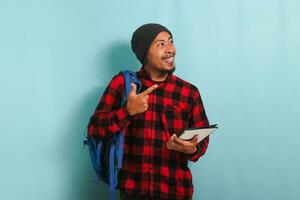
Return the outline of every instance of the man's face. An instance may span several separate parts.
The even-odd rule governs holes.
[[[152,43],[148,51],[147,60],[146,66],[160,73],[166,73],[173,72],[175,69],[175,59],[176,49],[173,43],[173,39],[169,33],[164,31],[165,32],[160,32],[156,37]]]

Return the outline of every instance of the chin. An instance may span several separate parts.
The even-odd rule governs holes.
[[[165,68],[163,71],[165,72],[163,73],[167,73],[170,74],[174,72],[176,68],[174,64],[172,67]]]
[[[176,67],[174,65],[173,68],[169,70],[169,73],[173,73],[175,71]]]

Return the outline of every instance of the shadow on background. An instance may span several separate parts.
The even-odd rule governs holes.
[[[97,65],[99,65],[99,63],[104,63],[104,66],[98,66],[96,70],[98,72],[98,76],[102,78],[103,79],[110,81],[112,77],[121,71],[126,70],[137,71],[140,67],[141,64],[139,63],[131,49],[130,43],[125,41],[119,41],[114,43],[105,49],[104,54],[103,51],[99,51],[99,53],[96,60]]]
[[[70,170],[69,175],[67,183],[69,184],[67,192],[68,192],[66,199],[81,200],[103,199],[104,200],[109,199],[109,196],[106,196],[104,190],[105,186],[98,184],[93,183],[92,180],[95,175],[89,160],[88,148],[84,148],[83,144],[84,134],[90,116],[93,112],[100,96],[103,92],[105,88],[103,87],[94,87],[88,92],[86,96],[81,99],[74,107],[70,116],[70,128],[64,142],[66,152],[69,159],[68,168]]]
[[[131,50],[130,46],[128,42],[116,42],[105,50],[106,54],[98,53],[94,69],[96,76],[99,77],[99,87],[91,88],[83,98],[76,103],[70,114],[70,119],[65,123],[65,127],[69,126],[70,129],[63,133],[66,135],[62,149],[65,151],[69,161],[68,166],[68,170],[70,171],[68,183],[70,188],[72,189],[65,191],[69,193],[63,195],[64,199],[83,200],[91,200],[95,199],[100,200],[108,200],[110,196],[109,191],[109,187],[102,183],[93,184],[92,180],[95,174],[92,168],[89,158],[88,149],[83,147],[84,130],[85,130],[90,117],[94,111],[101,96],[112,77],[121,71],[126,69],[135,71],[139,68],[139,64]]]

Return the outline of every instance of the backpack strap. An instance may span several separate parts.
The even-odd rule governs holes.
[[[117,183],[116,178],[117,180],[117,173],[115,167],[114,168],[115,164],[114,162],[115,160],[115,150],[116,146],[114,145],[112,145],[110,150],[109,165],[109,176],[110,190],[110,194],[111,200],[116,200],[116,192],[115,188]]]
[[[109,160],[109,170],[110,194],[111,200],[116,200],[116,191],[115,189],[117,185],[117,174],[119,170],[122,166],[123,156],[124,133],[124,130],[123,130],[119,133],[115,135],[114,136],[114,140],[116,140],[116,142],[111,146]],[[127,102],[127,98],[131,90],[131,83],[132,83],[136,84],[137,92],[138,93],[140,92],[142,84],[141,83],[137,78],[137,76],[135,72],[129,71],[127,70],[122,72],[125,80],[125,86],[124,95],[122,101],[122,106]],[[114,165],[117,164],[117,166]],[[117,163],[114,162],[116,161]]]
[[[137,92],[138,94],[141,90],[141,86],[142,86],[141,82],[137,78],[136,72],[132,72],[132,71],[125,70],[124,72],[123,70],[123,74],[125,79],[125,95],[124,93],[125,103],[126,101],[128,96],[131,90],[131,83],[133,83],[137,85]]]
[[[131,83],[137,84],[136,85],[137,92],[138,94],[141,90],[141,85],[142,87],[141,81],[137,79],[137,77],[136,73],[128,70],[126,70],[122,72],[125,80],[125,87],[123,99],[123,104],[125,104],[127,100],[127,98],[131,90]],[[117,142],[117,147],[118,159],[117,164],[118,162],[118,169],[121,169],[122,165],[123,150],[124,138],[124,133],[123,129],[120,133],[119,138]]]

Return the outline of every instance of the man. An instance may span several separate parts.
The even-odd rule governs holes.
[[[141,68],[137,73],[138,78],[142,83],[142,92],[137,94],[135,85],[133,84],[125,106],[120,106],[124,91],[124,77],[120,74],[116,75],[110,82],[101,99],[93,116],[94,123],[89,129],[91,136],[96,135],[101,137],[116,133],[125,128],[124,143],[123,165],[118,175],[118,184],[122,200],[151,199],[164,199],[185,200],[192,199],[193,189],[191,173],[187,165],[188,160],[196,162],[205,152],[209,141],[208,137],[197,144],[196,138],[190,141],[181,140],[177,136],[187,128],[207,126],[208,122],[199,92],[196,87],[174,75],[176,51],[171,33],[165,26],[150,23],[139,27],[133,34],[131,42],[133,52],[142,64]]]

